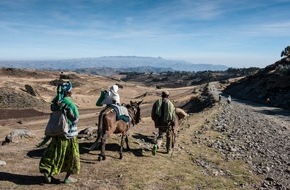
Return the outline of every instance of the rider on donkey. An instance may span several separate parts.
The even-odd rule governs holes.
[[[109,89],[109,91],[105,90],[101,92],[101,96],[98,100],[96,104],[97,106],[101,106],[105,104],[106,106],[114,104],[118,105],[122,104],[120,102],[120,94],[119,96],[118,91],[119,87],[116,85],[112,85]],[[99,115],[98,122],[98,137],[101,137],[102,125],[102,119],[105,113],[104,114],[105,109],[102,109]]]
[[[120,97],[118,93],[118,91],[119,87],[116,85],[112,85],[109,90],[110,91],[102,91],[102,93],[104,97],[104,99],[103,100],[99,99],[101,100],[101,105],[107,104],[105,105],[115,104],[119,104],[120,106]],[[98,102],[97,103],[98,105]]]
[[[105,105],[107,106],[103,109],[101,111],[99,115],[98,122],[98,137],[96,141],[97,142],[93,144],[90,149],[92,150],[92,149],[96,148],[97,144],[101,141],[103,126],[103,118],[106,113],[105,112],[105,111],[107,107],[113,107],[117,114],[118,112],[117,117],[118,119],[122,118],[124,121],[129,122],[129,116],[127,108],[121,105],[120,100],[120,96],[118,93],[118,89],[119,89],[118,85],[113,85],[109,88],[108,92],[107,90],[103,90],[101,93],[101,95],[97,101],[96,104],[96,106],[101,106]]]

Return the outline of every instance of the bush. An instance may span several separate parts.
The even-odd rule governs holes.
[[[161,89],[163,87],[159,86],[156,86],[156,89]]]
[[[285,56],[289,57],[290,55],[290,46],[287,46],[281,53],[281,57]]]
[[[25,88],[27,92],[33,96],[36,96],[36,92],[32,86],[28,84],[25,84]]]

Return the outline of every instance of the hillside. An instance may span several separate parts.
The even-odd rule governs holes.
[[[190,86],[206,84],[211,82],[218,81],[224,85],[229,84],[229,79],[234,78],[241,77],[250,76],[260,70],[259,68],[252,67],[250,68],[238,69],[230,68],[225,71],[201,71],[197,72],[175,71],[169,71],[157,73],[151,72],[150,73],[146,72],[130,72],[128,71],[124,72],[120,72],[120,80],[127,82],[136,82],[141,83],[147,86],[154,86],[157,88],[173,88]]]
[[[266,103],[273,106],[280,107],[290,110],[290,59],[286,57],[278,61],[273,64],[266,67],[255,74],[251,76],[246,77],[232,84],[226,88],[224,92],[230,94],[235,97],[248,100],[254,101],[260,103]]]

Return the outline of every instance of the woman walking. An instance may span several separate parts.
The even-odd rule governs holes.
[[[63,183],[73,183],[78,181],[70,176],[73,174],[79,174],[80,170],[80,161],[79,146],[77,137],[78,133],[77,125],[79,117],[79,113],[77,108],[71,98],[72,92],[72,85],[70,82],[66,82],[58,86],[57,91],[57,96],[52,100],[51,110],[54,111],[58,110],[65,109],[67,114],[69,129],[68,133],[64,135],[54,136],[51,137],[51,141],[50,143],[44,152],[39,164],[39,169],[41,173],[43,173],[45,181],[48,183],[51,183],[51,177],[58,174],[62,172],[67,172],[66,176]]]

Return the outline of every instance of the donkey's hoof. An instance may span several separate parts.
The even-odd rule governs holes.
[[[123,155],[120,155],[119,159],[123,159]]]
[[[106,156],[99,155],[101,156],[98,157],[98,161],[101,161],[106,159]]]

